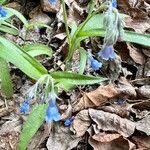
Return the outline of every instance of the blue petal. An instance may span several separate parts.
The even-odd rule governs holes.
[[[22,103],[22,106],[20,108],[20,113],[24,113],[24,114],[29,112],[30,107],[29,102],[30,101],[26,100]]]
[[[47,0],[50,2],[48,3],[55,4],[57,3],[57,0]]]
[[[54,101],[51,101],[49,104],[46,114],[45,120],[47,121],[45,122],[59,121],[61,118],[61,116],[56,105]]]
[[[102,67],[102,63],[98,61],[92,57],[89,58],[89,63],[93,70],[97,71],[98,70]]]
[[[73,121],[73,119],[71,118],[69,118],[65,120],[64,124],[66,127],[70,127],[72,125]]]
[[[115,8],[117,8],[117,0],[112,0],[112,6]]]
[[[7,15],[7,14],[6,10],[2,7],[0,7],[0,17],[6,17]]]
[[[114,59],[116,58],[116,55],[114,51],[113,46],[104,46],[102,50],[99,52],[99,56],[101,56],[101,58],[105,60]]]

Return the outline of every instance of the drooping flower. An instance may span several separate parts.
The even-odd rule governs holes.
[[[30,100],[29,99],[25,99],[20,108],[20,113],[24,113],[25,114],[29,112],[30,106]]]
[[[90,55],[88,62],[90,66],[91,66],[94,71],[96,71],[100,69],[102,67],[102,63],[98,61],[91,56]]]
[[[45,120],[47,121],[45,122],[51,123],[49,122],[55,121],[59,121],[61,118],[61,116],[56,105],[54,101],[50,101],[49,104],[46,114]]]
[[[48,3],[55,4],[57,3],[57,0],[47,0],[50,2]]]
[[[7,13],[5,9],[1,6],[0,7],[0,17],[6,17],[7,15]]]
[[[71,126],[73,122],[73,118],[67,118],[64,123],[64,124],[66,127],[70,127]]]
[[[115,8],[117,8],[117,0],[112,0],[112,6]]]
[[[102,49],[99,53],[99,56],[103,59],[105,60],[114,59],[116,58],[116,53],[115,55],[114,49],[112,45],[110,46],[104,45]]]

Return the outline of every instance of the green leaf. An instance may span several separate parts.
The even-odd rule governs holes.
[[[103,81],[107,80],[107,78],[99,77],[91,76],[83,75],[76,73],[67,72],[63,72],[57,71],[59,72],[52,72],[50,75],[57,81],[55,82],[59,82],[63,84],[64,82],[64,84],[79,85],[83,85],[92,84],[99,83]]]
[[[18,35],[19,31],[16,29],[12,28],[2,25],[0,25],[0,31],[14,35]]]
[[[49,55],[47,56],[51,57],[53,52],[51,48],[50,48],[46,45],[38,43],[34,43],[36,44],[28,44],[23,46],[22,49],[27,52],[27,53],[33,57],[41,55],[45,54],[43,55]]]
[[[0,58],[0,72],[1,86],[3,92],[6,96],[6,97],[10,98],[13,94],[13,87],[10,74],[9,71],[8,65],[6,61],[4,59]]]
[[[80,64],[79,73],[82,74],[83,74],[84,70],[86,66],[87,58],[87,51],[84,50],[84,48],[80,47],[79,51],[80,53]]]
[[[26,19],[21,13],[14,9],[6,7],[4,7],[6,10],[14,15],[16,15],[23,23],[27,28],[28,26],[28,21]]]
[[[18,46],[15,45],[9,41],[2,37],[0,37],[0,57],[1,57],[9,62],[10,62],[20,69],[21,70],[30,77],[36,80],[40,78],[42,74],[47,74],[47,71],[42,64],[41,64],[35,59],[25,52]]]
[[[83,28],[79,27],[82,29],[79,30],[78,28],[78,33],[75,34],[77,34],[76,36],[76,40],[78,40],[78,42],[84,39],[89,37],[90,36],[99,36],[104,37],[105,33],[105,31],[103,25],[103,21],[104,15],[102,14],[99,14],[95,15],[85,24]],[[124,41],[135,43],[147,46],[150,46],[150,34],[143,34],[125,30],[124,39]],[[122,18],[126,17],[126,15],[122,14],[121,15]],[[83,37],[85,37],[80,40],[78,39],[82,37]]]
[[[32,111],[27,120],[23,126],[23,129],[20,135],[18,147],[18,150],[26,150],[26,149],[32,138],[38,130],[43,123],[44,121],[46,110],[48,106],[48,104],[39,104],[41,105],[34,106],[33,110]]]

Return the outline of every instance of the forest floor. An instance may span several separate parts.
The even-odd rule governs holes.
[[[60,101],[58,105],[60,111],[64,115],[71,115],[73,122],[70,127],[64,127],[64,120],[57,123],[53,123],[51,132],[48,131],[48,127],[46,123],[44,123],[32,139],[28,146],[28,150],[90,150],[130,150],[134,149],[141,150],[146,150],[150,149],[150,47],[122,41],[123,42],[117,42],[114,47],[118,55],[118,57],[113,61],[104,62],[104,67],[98,71],[93,71],[88,64],[84,74],[107,77],[114,82],[106,83],[82,86],[78,86],[72,90],[67,92],[63,91],[58,95],[64,101]],[[24,42],[24,29],[16,18],[12,21],[20,28],[20,32],[18,36],[14,36],[7,34],[5,35],[7,38],[20,45],[27,43],[42,43],[47,45],[53,49],[54,53],[53,57],[41,56],[37,58],[49,71],[56,70],[63,61],[66,56],[68,47],[66,37],[62,12],[59,1],[56,5],[51,5],[45,0],[38,1],[36,0],[17,1],[17,0],[7,4],[7,6],[15,9],[22,13],[31,23],[42,23],[50,25],[51,29],[41,29],[40,32],[32,31],[27,33],[26,40]],[[11,75],[14,87],[14,93],[13,98],[7,100],[2,95],[0,98],[0,150],[15,150],[17,146],[22,126],[29,116],[27,115],[20,114],[19,109],[21,104],[24,100],[24,94],[35,82],[28,77],[13,65],[11,65]],[[118,7],[119,12],[132,16],[124,20],[125,29],[141,33],[150,33],[150,0],[118,0]],[[70,24],[74,21],[78,24],[84,21],[87,15],[88,5],[88,0],[68,0],[66,2],[68,13],[68,23]],[[94,54],[98,53],[103,42],[103,38],[97,37],[90,37],[80,44],[87,50],[89,50]],[[71,70],[74,72],[78,69],[79,61],[79,54],[77,51],[73,57],[72,61],[73,61]],[[103,0],[95,0],[95,5],[97,6],[101,4]],[[59,68],[60,72],[64,70],[64,64]]]

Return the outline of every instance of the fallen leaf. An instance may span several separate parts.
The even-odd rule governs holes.
[[[88,128],[90,127],[91,121],[89,117],[88,110],[83,110],[81,111],[75,116],[72,127],[73,127],[73,129],[75,132],[76,137],[80,137],[84,135]]]
[[[72,134],[70,131],[71,130],[67,127],[65,127],[60,124],[55,124],[54,128],[55,129],[51,132],[46,145],[48,150],[69,150],[77,146],[78,142],[82,139],[80,138],[78,138],[73,135]]]
[[[133,140],[134,142],[137,146],[139,150],[149,150],[150,146],[150,136],[142,135],[135,135],[137,136],[132,136],[131,138],[132,142]]]
[[[145,64],[144,69],[144,76],[149,77],[150,77],[150,58],[148,58]]]
[[[125,77],[120,77],[118,81],[117,88],[118,86],[118,91],[119,91],[123,94],[125,94],[123,95],[127,97],[125,98],[131,98],[129,97],[134,98],[135,98],[137,94],[136,95],[136,91],[134,87],[129,83]]]
[[[125,137],[129,137],[130,136],[134,133],[135,127],[135,123],[129,120],[122,118],[115,114],[110,113],[102,111],[103,110],[99,110],[89,109],[89,114],[92,120],[97,124],[97,128],[100,130],[107,131],[116,132],[120,134]]]
[[[95,150],[131,150],[136,146],[128,140],[123,138],[124,137],[120,137],[116,139],[111,141],[112,142],[101,142],[97,141],[90,137],[89,139],[89,143],[94,149]]]
[[[134,61],[135,62],[138,64],[143,65],[145,62],[145,58],[141,51],[134,47],[128,44],[127,43],[127,47],[129,50],[129,54],[130,56]]]
[[[150,134],[150,115],[147,115],[146,117],[141,120],[137,122],[136,123],[136,129],[145,133],[149,136]]]
[[[120,137],[121,135],[117,133],[112,133],[100,132],[100,133],[93,135],[92,138],[97,141],[102,142],[109,142]]]
[[[95,90],[88,93],[84,93],[83,97],[80,100],[78,104],[74,107],[74,111],[78,111],[86,108],[89,108],[97,106],[101,106],[108,102],[109,100],[110,99],[111,99],[118,96],[119,94],[119,93],[116,89],[112,84],[108,84],[110,85],[102,86],[101,86]]]
[[[150,85],[144,85],[138,89],[137,92],[140,97],[149,98],[150,98]]]

